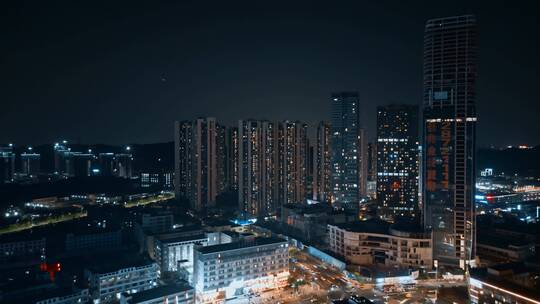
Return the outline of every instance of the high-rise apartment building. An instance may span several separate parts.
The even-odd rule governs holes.
[[[227,137],[227,163],[228,187],[232,190],[238,190],[239,178],[239,141],[240,143],[239,134],[239,130],[237,125],[237,127],[228,128]]]
[[[240,120],[238,126],[238,188],[239,206],[240,210],[252,215],[259,216],[265,216],[274,214],[278,205],[277,198],[277,180],[278,132],[276,124],[268,121],[246,120]]]
[[[225,159],[220,154],[224,152],[224,148],[219,148],[218,145],[225,142],[219,138],[223,135],[221,127],[217,123],[215,118],[200,118],[193,121],[187,121],[175,122],[175,193],[179,196],[187,198],[190,202],[190,207],[197,212],[202,212],[214,206],[216,197],[222,191],[223,175],[223,164],[218,164]]]
[[[278,124],[278,200],[280,205],[292,203],[299,203],[306,199],[306,189],[308,169],[307,158],[308,147],[307,134],[307,124],[297,121],[285,121]]]
[[[418,120],[418,107],[413,105],[389,105],[387,106],[378,106],[377,111],[377,197],[379,213],[382,218],[392,221],[397,217],[415,218],[419,216],[418,203],[418,166],[418,147],[419,143]]]
[[[355,209],[359,205],[361,195],[365,195],[365,184],[367,167],[363,161],[364,155],[365,137],[360,127],[359,110],[359,98],[357,92],[341,92],[332,94],[331,99],[332,116],[331,125],[332,134],[331,147],[333,201],[342,203]]]
[[[475,181],[475,134],[476,116],[475,101],[476,97],[477,53],[476,19],[471,15],[428,20],[426,24],[424,36],[424,59],[423,134],[423,199],[425,211],[424,222],[427,228],[433,229],[434,241],[434,258],[441,264],[448,264],[465,268],[467,263],[474,258],[475,236],[475,216],[474,203]]]
[[[39,174],[40,173],[40,169],[41,155],[37,153],[28,153],[24,152],[26,153],[21,153],[21,173],[28,176],[35,176]]]
[[[332,174],[331,151],[331,127],[329,123],[324,121],[319,123],[317,130],[317,137],[315,161],[315,175],[314,192],[316,200],[326,202],[332,201]]]
[[[0,147],[0,183],[12,182],[14,178],[15,164],[15,154],[11,145],[4,147]]]
[[[239,180],[238,185],[240,210],[255,216],[268,216],[276,214],[277,208],[284,204],[301,202],[306,198],[308,178],[308,156],[307,125],[301,122],[293,121],[276,122],[253,120],[240,120],[238,128]]]

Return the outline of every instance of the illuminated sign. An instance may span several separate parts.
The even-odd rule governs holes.
[[[444,120],[439,122],[431,121],[427,122],[426,127],[426,188],[427,192],[435,192],[439,190],[449,191],[450,177],[450,155],[452,148],[452,126],[453,122]]]

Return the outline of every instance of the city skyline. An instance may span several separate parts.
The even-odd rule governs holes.
[[[242,7],[239,20],[216,17],[212,11],[197,15],[202,19],[184,18],[177,22],[170,14],[202,10],[195,4],[175,5],[158,4],[148,7],[132,6],[132,16],[121,21],[114,18],[120,7],[111,7],[111,15],[104,14],[98,5],[87,7],[85,12],[67,13],[71,7],[51,12],[51,19],[39,17],[40,7],[21,4],[13,8],[26,26],[19,30],[12,19],[4,56],[8,59],[1,79],[6,86],[0,127],[14,131],[0,136],[0,141],[34,145],[65,138],[73,142],[98,143],[143,143],[172,141],[171,126],[175,120],[190,120],[209,115],[228,126],[239,119],[300,120],[309,124],[312,138],[319,120],[328,120],[326,99],[333,91],[352,90],[359,92],[362,119],[371,141],[375,136],[375,106],[393,103],[421,104],[421,38],[416,35],[428,18],[472,12],[481,20],[480,38],[484,51],[479,63],[479,111],[478,146],[537,145],[540,132],[532,114],[539,110],[534,102],[534,73],[538,69],[537,44],[518,28],[538,28],[526,15],[535,13],[533,9],[508,7],[496,2],[486,6],[475,4],[418,4],[418,10],[403,4],[403,16],[388,16],[389,4],[343,5],[327,10],[316,4],[306,10],[299,6],[290,6],[287,11],[278,5],[268,8],[266,15],[260,7]],[[504,37],[512,37],[512,44],[528,46],[517,52]],[[70,30],[59,30],[62,21],[74,23]],[[167,11],[162,19],[144,13],[146,8],[158,15]],[[382,83],[398,83],[394,90],[386,90]],[[42,44],[44,38],[51,38],[51,48],[44,48]],[[239,15],[232,7],[227,9],[234,17]],[[376,28],[375,18],[386,21]],[[252,78],[255,67],[263,72]],[[503,16],[506,21],[502,27],[497,21]],[[504,108],[509,99],[516,106]],[[491,87],[505,88],[495,94]],[[41,32],[53,29],[54,35]],[[103,39],[112,45],[104,48]],[[138,124],[130,123],[137,116]],[[235,107],[220,107],[223,103]]]
[[[95,303],[269,304],[326,303],[330,304],[540,303],[540,144],[535,91],[538,41],[520,46],[533,31],[518,26],[536,24],[508,3],[473,4],[457,2],[373,3],[295,3],[282,7],[280,3],[231,3],[200,6],[197,2],[129,4],[48,4],[14,3],[10,9],[6,68],[14,77],[0,77],[6,102],[0,116],[0,187],[0,302],[48,304]]]

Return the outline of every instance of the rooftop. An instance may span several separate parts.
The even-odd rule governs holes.
[[[347,223],[337,224],[336,225],[338,228],[353,232],[376,233],[379,234],[387,234],[390,227],[390,223],[377,219],[370,219],[363,221],[356,221]]]
[[[137,267],[149,265],[155,263],[146,256],[143,256],[133,252],[129,253],[125,252],[127,253],[121,254],[112,254],[96,255],[89,258],[85,263],[89,266],[85,267],[92,272],[102,274],[116,271],[127,268],[133,267]]]
[[[210,246],[200,247],[195,250],[203,254],[215,253],[218,252],[234,250],[244,248],[260,246],[272,244],[286,243],[286,240],[275,237],[257,237],[252,240],[248,241],[239,241],[230,243],[214,245]]]
[[[161,242],[162,243],[173,243],[190,241],[197,240],[203,240],[207,239],[206,235],[202,233],[201,234],[191,235],[184,235],[173,237],[157,237]]]
[[[530,271],[521,263],[509,263],[489,267],[494,270],[506,272],[505,273],[504,275],[496,275],[493,271],[489,271],[489,268],[473,268],[470,272],[471,278],[499,287],[511,292],[539,301],[540,301],[540,290],[539,286],[533,287],[527,287],[519,284],[511,279],[511,276],[506,275],[507,271],[511,270],[513,274],[523,274]]]
[[[131,295],[132,300],[129,302],[138,303],[162,297],[190,290],[193,290],[193,288],[186,284],[181,285],[179,284],[174,284],[172,285],[166,285],[143,291]]]

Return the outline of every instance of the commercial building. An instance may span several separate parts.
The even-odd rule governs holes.
[[[424,86],[423,107],[423,182],[424,222],[426,227],[433,230],[434,240],[434,258],[441,264],[464,268],[475,257],[475,214],[474,205],[475,183],[475,141],[476,115],[475,102],[476,98],[477,52],[476,18],[470,15],[431,19],[426,23],[424,37],[424,58],[423,75]]]
[[[387,222],[377,219],[370,219],[370,220],[334,225],[328,225],[330,250],[335,254],[344,258],[346,262],[357,265],[406,266],[421,268],[431,269],[433,265],[432,246],[431,232],[424,232],[422,228],[408,222],[403,222],[391,224]]]
[[[195,304],[195,299],[194,290],[191,286],[184,284],[173,284],[169,285],[165,285],[133,294],[122,293],[120,300],[120,304],[161,304],[165,303],[184,304]]]
[[[411,105],[389,105],[377,107],[377,166],[376,171],[377,179],[377,198],[380,216],[386,220],[393,220],[397,217],[415,218],[420,216],[418,202],[419,158],[418,154],[419,136],[418,127],[419,123],[418,116],[418,107]]]
[[[332,202],[332,173],[331,150],[331,137],[332,139],[331,127],[329,123],[324,121],[319,123],[317,130],[317,137],[315,163],[315,187],[314,191],[315,195],[314,199],[323,202]]]
[[[511,263],[492,266],[488,268],[474,268],[470,270],[469,285],[469,296],[471,303],[479,304],[500,303],[512,303],[535,304],[540,303],[540,291],[537,280],[539,273],[522,263]]]
[[[180,121],[175,122],[175,192],[177,196],[187,198],[190,202],[190,208],[198,212],[205,212],[210,208],[214,207],[216,197],[223,189],[225,175],[224,164],[219,163],[224,161],[225,157],[222,155],[225,151],[224,147],[218,147],[218,145],[224,145],[224,131],[222,127],[218,125],[215,118],[200,118],[193,121]]]
[[[351,212],[344,210],[336,210],[328,203],[320,203],[316,204],[287,204],[282,206],[280,218],[283,228],[286,234],[300,240],[315,244],[327,245],[328,236],[327,227],[328,224],[338,224],[356,221],[358,218],[356,213]]]
[[[357,209],[361,196],[365,196],[367,176],[367,167],[364,150],[366,144],[365,137],[360,127],[359,108],[359,98],[357,92],[341,92],[332,94],[331,99],[332,118],[331,121],[331,151],[332,173],[333,201],[339,202],[346,205],[350,205],[352,209]]]
[[[192,235],[181,234],[176,236],[164,234],[165,235],[156,235],[154,238],[154,255],[162,273],[167,272],[174,272],[181,270],[187,276],[186,280],[191,281],[193,270],[193,265],[194,247],[198,245],[202,246],[206,246],[208,242],[208,238],[202,231],[200,234]]]
[[[84,271],[84,275],[88,282],[89,290],[91,297],[95,303],[112,303],[118,301],[122,293],[134,294],[138,292],[156,287],[159,276],[159,268],[157,264],[147,259],[132,255],[128,256],[112,256],[106,260],[104,258],[94,262],[95,266],[89,266]]]
[[[230,243],[204,247],[200,247],[195,250],[194,285],[198,303],[216,303],[229,298],[245,296],[252,292],[285,286],[289,273],[288,245],[286,241],[278,238],[262,238],[258,237]]]

